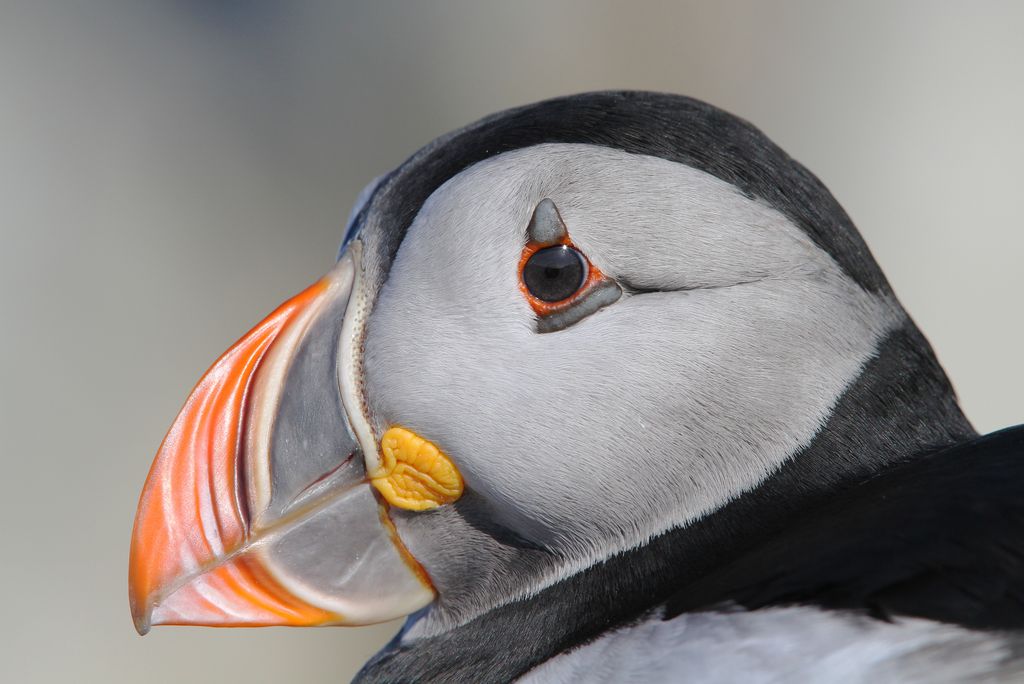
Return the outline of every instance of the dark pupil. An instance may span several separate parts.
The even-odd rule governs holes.
[[[542,301],[554,302],[563,300],[573,295],[583,284],[584,274],[584,265],[580,254],[570,247],[562,245],[542,249],[533,254],[524,266],[523,280],[531,294]]]

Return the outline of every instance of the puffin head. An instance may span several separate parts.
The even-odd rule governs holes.
[[[364,624],[415,614],[391,654],[527,606],[572,604],[562,618],[622,601],[638,610],[676,582],[784,520],[800,499],[824,495],[902,452],[861,448],[875,439],[911,448],[969,430],[927,344],[907,317],[844,211],[814,177],[747,123],[708,105],[679,96],[615,91],[567,97],[497,114],[430,144],[365,191],[352,215],[338,262],[324,278],[276,310],[220,358],[200,381],[164,440],[142,493],[130,553],[131,608],[140,633],[155,624],[256,625]],[[916,396],[926,409],[905,409]]]

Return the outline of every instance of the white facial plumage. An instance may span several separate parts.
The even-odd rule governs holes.
[[[542,144],[494,156],[455,175],[429,197],[406,233],[367,324],[364,365],[366,398],[376,431],[401,424],[439,445],[460,468],[469,490],[483,500],[497,523],[564,560],[565,572],[638,545],[654,535],[707,514],[763,480],[812,439],[842,393],[876,351],[879,340],[905,316],[896,301],[863,291],[823,250],[781,213],[707,173],[664,159],[582,144]],[[538,333],[534,313],[520,290],[518,268],[532,211],[545,197],[554,201],[575,244],[603,273],[619,282],[625,291],[618,301],[564,330]],[[444,572],[414,550],[435,578]]]

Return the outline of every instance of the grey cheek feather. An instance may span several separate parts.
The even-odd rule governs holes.
[[[464,562],[484,565],[473,607],[530,593],[596,561],[707,514],[763,480],[812,439],[844,391],[874,354],[880,339],[905,316],[896,303],[865,292],[785,217],[707,174],[674,162],[585,145],[545,144],[496,156],[456,175],[429,197],[406,234],[368,323],[364,367],[368,399],[376,430],[399,422],[436,443],[458,464],[473,495],[486,503],[493,522],[548,550],[558,563],[540,562],[528,568],[473,558],[484,536],[471,529],[427,526],[406,519],[407,544],[439,584],[440,594],[469,592],[444,586],[446,571]],[[626,297],[555,334],[537,335],[534,315],[519,291],[517,268],[531,214],[546,197],[556,204],[573,240],[606,275],[655,292]],[[434,517],[454,524],[458,516],[447,510]],[[452,552],[465,542],[466,554]]]

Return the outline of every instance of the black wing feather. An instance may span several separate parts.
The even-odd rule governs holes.
[[[1024,425],[975,439],[893,468],[856,487],[843,492],[784,532],[675,594],[666,604],[666,618],[715,604],[734,603],[750,609],[783,604],[812,604],[830,608],[862,609],[883,618],[900,615],[921,617],[983,629],[1024,629]]]

